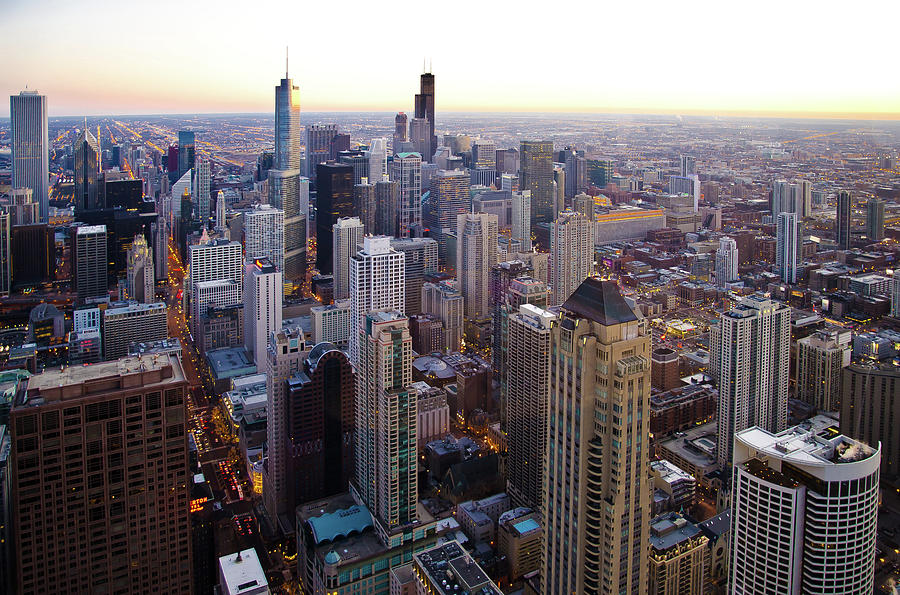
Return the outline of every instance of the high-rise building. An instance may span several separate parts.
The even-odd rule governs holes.
[[[715,269],[717,286],[723,287],[728,283],[735,282],[738,278],[738,269],[739,257],[737,243],[733,238],[727,237],[722,237],[719,242],[719,247],[716,253]]]
[[[11,182],[12,188],[28,188],[32,189],[34,200],[39,204],[40,222],[47,222],[49,218],[49,151],[47,97],[35,91],[24,90],[17,95],[10,96],[10,144],[12,169]]]
[[[285,212],[279,208],[275,208],[269,205],[261,204],[243,212],[243,223],[244,257],[248,260],[266,259],[281,273],[284,269],[285,233]]]
[[[840,421],[842,430],[846,435],[869,444],[881,444],[883,469],[885,477],[893,481],[900,477],[900,435],[896,432],[895,421],[900,418],[900,370],[890,362],[883,363],[854,363],[843,369],[842,379]]]
[[[12,285],[12,265],[11,242],[12,229],[10,212],[4,208],[0,208],[0,296],[8,296]]]
[[[195,135],[194,131],[178,131],[178,178],[180,178],[189,171],[193,171],[195,167],[196,154]]]
[[[241,243],[222,239],[215,239],[188,247],[189,278],[190,322],[192,334],[198,337],[200,316],[211,307],[228,307],[242,302],[243,262]]]
[[[273,168],[281,170],[299,170],[301,163],[300,95],[299,87],[294,84],[288,73],[286,64],[285,77],[275,89],[275,154]]]
[[[433,315],[441,321],[442,327],[442,351],[460,351],[463,336],[464,300],[454,281],[443,281],[436,283],[424,283],[422,287],[422,312]]]
[[[548,428],[543,487],[543,526],[545,534],[541,576],[541,593],[645,593],[648,588],[648,560],[652,487],[648,479],[650,402],[650,333],[644,321],[628,306],[615,284],[588,277],[564,303],[559,317],[551,325]]]
[[[594,223],[578,212],[567,210],[560,213],[551,225],[551,257],[550,276],[551,304],[556,305],[563,303],[593,271],[594,255]]]
[[[73,147],[74,161],[75,209],[78,212],[100,209],[106,206],[101,203],[100,185],[98,180],[100,173],[100,146],[97,140],[91,132],[85,128],[78,136]]]
[[[89,298],[108,296],[107,276],[108,272],[107,245],[107,229],[105,225],[97,225],[95,226],[79,226],[75,234],[75,282],[78,298],[81,302]]]
[[[403,534],[417,519],[416,507],[418,496],[417,467],[417,392],[409,386],[412,382],[412,343],[407,318],[397,311],[373,310],[365,316],[360,342],[359,377],[356,386],[356,475],[350,487],[355,499],[371,511],[377,535],[386,546],[400,545],[409,539]]]
[[[312,181],[317,182],[318,170],[318,165],[328,161],[331,156],[332,146],[332,141],[339,132],[336,124],[313,124],[306,127],[306,177],[310,178]]]
[[[265,368],[266,354],[271,334],[282,328],[283,275],[268,259],[260,258],[252,260],[248,258],[245,270],[243,303],[244,319],[244,346],[255,362],[258,370]]]
[[[421,235],[422,223],[421,186],[421,167],[423,158],[419,153],[409,152],[395,154],[391,167],[390,179],[398,183],[398,206],[397,211],[399,219],[398,237],[410,237]]]
[[[376,310],[395,310],[401,312],[405,311],[405,279],[404,275],[405,255],[391,247],[391,238],[387,236],[365,236],[363,240],[363,248],[353,256],[350,262],[350,293],[351,307],[349,344],[351,361],[357,369],[361,365],[360,354],[360,343],[365,334],[364,322],[367,313]]]
[[[469,194],[470,182],[469,176],[465,171],[449,170],[439,170],[432,179],[432,186],[427,213],[423,215],[425,225],[430,231],[430,236],[436,239],[438,244],[438,255],[442,263],[447,263],[447,235],[456,232],[458,215],[465,213],[470,210],[470,198]]]
[[[332,269],[333,281],[333,294],[335,300],[349,298],[350,284],[349,278],[350,270],[350,258],[358,252],[364,234],[364,226],[358,217],[342,217],[337,220],[333,227],[333,265]]]
[[[479,139],[472,142],[472,157],[473,169],[496,169],[496,144],[492,141],[484,139]]]
[[[428,141],[427,146],[427,151],[422,156],[424,160],[430,162],[437,147],[437,139],[434,132],[435,128],[435,79],[433,73],[427,72],[420,75],[420,93],[415,95],[414,102],[414,115],[416,119],[426,120],[428,129],[427,137]]]
[[[788,212],[782,212],[777,216],[776,235],[776,269],[779,273],[783,282],[791,284],[798,283],[798,270],[802,239],[799,218],[796,213]]]
[[[224,192],[220,190],[217,194],[216,205],[215,230],[220,232],[224,232],[227,224],[226,203]]]
[[[409,123],[410,132],[409,133],[409,140],[413,151],[423,156],[423,161],[428,161],[424,157],[430,149],[430,127],[429,123],[426,119],[414,118]]]
[[[717,457],[721,465],[726,466],[731,462],[734,434],[750,427],[758,426],[772,432],[778,432],[786,428],[790,359],[790,307],[771,300],[762,293],[746,297],[738,306],[724,314],[710,326],[710,371],[719,384]]]
[[[196,168],[193,182],[194,186],[193,197],[196,202],[197,208],[197,213],[201,228],[206,230],[209,226],[210,212],[210,191],[211,169],[211,162],[209,158],[198,154],[195,160]]]
[[[538,223],[550,223],[555,219],[557,214],[555,208],[556,202],[553,187],[553,145],[551,141],[521,141],[521,157],[519,189],[531,191],[532,203],[531,207],[532,215],[532,228]]]
[[[354,185],[353,192],[353,209],[363,224],[364,232],[370,234],[376,235],[376,228],[377,206],[375,192],[375,185],[369,182],[369,179],[364,178],[361,183]]]
[[[798,180],[790,182],[783,180],[775,180],[773,184],[771,211],[774,220],[780,213],[789,212],[797,214],[798,219],[810,216],[812,208],[811,192],[811,183],[806,180]]]
[[[559,156],[560,160],[565,166],[565,177],[564,194],[566,199],[571,199],[579,193],[584,191],[587,187],[588,180],[587,175],[587,161],[582,150],[578,150],[572,147],[566,147],[565,151],[561,151]]]
[[[309,179],[300,176],[299,170],[286,170],[270,169],[269,174],[269,206],[283,211],[283,271],[285,281],[295,285],[299,284],[305,279],[307,246],[309,187]]]
[[[686,177],[697,174],[696,167],[696,157],[689,155],[680,155],[680,176]]]
[[[731,527],[730,585],[733,593],[839,593],[847,595],[867,595],[873,592],[881,451],[840,434],[835,424],[818,424],[815,419],[777,434],[755,426],[735,434]]]
[[[286,532],[291,533],[294,508],[289,505],[289,478],[287,474],[289,461],[287,415],[288,380],[302,370],[303,361],[307,353],[302,328],[292,326],[275,330],[270,336],[266,359],[267,411],[267,429],[268,461],[263,474],[263,496],[266,509],[273,522],[286,527]]]
[[[367,176],[370,182],[381,180],[386,175],[388,175],[387,144],[387,138],[373,138],[368,149],[364,153],[368,161]]]
[[[834,330],[823,330],[796,341],[796,397],[821,411],[836,412],[840,410],[840,391],[842,372],[850,363],[852,353],[851,342],[852,333],[848,331]]]
[[[333,226],[341,217],[353,217],[353,169],[350,165],[331,163],[321,163],[317,165],[316,242],[317,249],[316,260],[316,268],[323,274],[328,274],[332,272],[333,257]]]
[[[872,198],[867,201],[866,235],[870,242],[879,242],[884,239],[884,211],[885,205],[884,201],[876,198]]]
[[[392,140],[393,153],[397,154],[400,143],[404,143],[408,141],[408,116],[403,112],[399,112],[395,117],[395,127]]]
[[[852,198],[850,192],[845,190],[840,190],[837,196],[837,207],[835,225],[835,239],[838,249],[843,250],[850,250],[852,239],[851,232],[852,210]]]
[[[485,213],[467,213],[458,215],[457,222],[457,254],[456,259],[460,289],[464,299],[466,318],[473,320],[490,317],[489,281],[491,269],[497,262],[498,219],[496,215]]]
[[[404,315],[411,317],[422,313],[422,291],[425,275],[429,273],[438,272],[438,246],[436,240],[429,238],[401,238],[391,240],[391,248],[405,254],[404,265],[404,274],[406,290]]]
[[[151,303],[155,301],[155,277],[153,252],[142,233],[134,237],[132,245],[127,254],[127,265],[126,288],[128,298],[143,303]]]
[[[189,499],[191,480],[185,398],[188,386],[178,358],[163,354],[124,358],[113,362],[49,369],[20,382],[10,413],[11,448],[9,470],[16,584],[22,593],[95,592],[131,592],[191,593],[192,552],[190,537]],[[69,431],[61,445],[59,433]]]
[[[7,208],[11,216],[11,225],[30,225],[40,223],[40,205],[33,200],[34,194],[31,188],[12,188],[9,192],[9,204]]]
[[[142,303],[135,302],[113,303],[102,314],[102,331],[104,355],[104,359],[113,360],[126,356],[132,343],[143,343],[161,340],[168,338],[167,313],[167,307],[165,302]]]
[[[399,237],[398,226],[399,228],[399,182],[387,179],[383,179],[375,182],[375,202],[376,206],[375,225],[375,235],[386,235],[394,237]]]
[[[514,505],[542,510],[543,460],[546,443],[547,415],[547,395],[549,391],[550,349],[550,325],[557,317],[552,313],[530,304],[520,305],[518,312],[510,314],[507,323],[506,358],[505,375],[508,394],[516,396],[505,400],[506,415],[507,453],[506,465],[507,490]]]
[[[531,229],[531,192],[526,190],[521,192],[512,192],[511,209],[510,240],[519,242],[522,252],[529,252],[532,250]],[[593,220],[592,216],[589,220]]]
[[[286,406],[287,428],[285,435],[289,449],[288,510],[292,510],[300,504],[346,491],[354,474],[355,462],[354,450],[356,427],[354,373],[346,354],[331,343],[323,342],[314,346],[304,358],[303,368],[287,380]]]
[[[369,172],[369,157],[361,150],[348,150],[339,152],[336,159],[340,164],[350,165],[353,169],[353,184],[356,185],[361,183],[363,179],[367,179],[370,177]]]

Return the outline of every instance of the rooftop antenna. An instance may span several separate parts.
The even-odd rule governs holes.
[[[432,58],[429,58],[429,62],[428,73],[431,74],[432,72]]]
[[[286,61],[285,65],[286,71],[285,69],[286,74],[285,79],[289,78],[288,73],[289,72],[288,65],[288,46],[286,46],[286,54],[285,59],[286,57],[285,63]]]
[[[426,59],[427,58],[423,57],[423,72],[427,72],[426,69]]]

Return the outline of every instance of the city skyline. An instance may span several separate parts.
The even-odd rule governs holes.
[[[582,17],[558,32],[538,30],[539,19],[527,11],[510,11],[501,6],[461,5],[453,12],[424,12],[420,20],[440,22],[442,31],[471,29],[470,14],[477,8],[480,22],[504,22],[504,30],[488,29],[482,44],[444,43],[414,51],[392,52],[389,31],[392,14],[376,5],[360,4],[336,35],[331,27],[297,27],[304,22],[327,22],[339,16],[327,8],[313,7],[302,11],[287,4],[276,9],[284,18],[271,20],[269,11],[239,11],[237,2],[226,6],[165,4],[159,8],[178,15],[179,21],[202,24],[209,35],[179,36],[176,42],[161,44],[166,35],[136,9],[124,5],[115,12],[45,2],[11,2],[0,9],[6,22],[18,24],[0,42],[0,49],[19,58],[0,73],[0,87],[8,95],[29,87],[47,95],[50,116],[271,112],[271,89],[284,73],[284,47],[291,47],[290,75],[299,86],[304,111],[414,111],[415,73],[430,69],[439,78],[437,112],[646,113],[795,116],[900,119],[895,99],[900,95],[900,81],[884,76],[877,61],[856,61],[858,53],[890,55],[888,18],[873,20],[864,15],[817,8],[806,2],[741,12],[742,37],[734,38],[735,14],[708,2],[654,7],[639,14],[627,6],[581,6]],[[115,61],[101,58],[110,50],[103,36],[84,36],[84,29],[103,30],[120,27],[127,23],[129,44],[116,46]],[[392,68],[367,68],[356,59],[361,47],[382,44]],[[491,68],[471,68],[507,47],[516,57]],[[326,43],[335,50],[330,60],[310,60],[305,48]],[[841,34],[842,43],[810,45],[804,31],[824,36]],[[604,76],[585,74],[585,65],[603,64],[622,63]],[[620,26],[595,27],[593,23],[632,23],[637,17],[641,42],[636,45],[632,28]],[[571,47],[581,60],[557,60],[554,48]],[[677,39],[678,59],[670,62],[678,29],[697,32]],[[834,84],[834,72],[849,73],[841,85]],[[82,60],[86,52],[101,59]],[[540,35],[543,43],[525,42]],[[755,42],[775,38],[779,44]],[[218,58],[197,60],[214,52]],[[266,36],[245,33],[266,30]],[[14,50],[28,45],[29,53]]]

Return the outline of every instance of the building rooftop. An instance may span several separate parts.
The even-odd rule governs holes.
[[[693,482],[695,479],[691,474],[683,470],[667,460],[663,459],[650,462],[651,472],[658,474],[662,480],[670,484],[680,481],[689,481]]]
[[[262,587],[266,587],[268,583],[257,554],[253,547],[236,553],[226,555],[219,558],[219,565],[227,593],[234,594],[260,592]]]
[[[563,305],[561,309],[585,317],[606,326],[639,320],[622,296],[615,282],[605,281],[590,277],[585,279]]]
[[[106,225],[92,225],[90,226],[81,226],[77,228],[76,235],[104,234],[107,232]]]
[[[333,541],[339,537],[348,537],[355,533],[360,535],[365,529],[373,527],[372,516],[366,507],[361,505],[355,505],[348,508],[310,518],[308,522],[317,545],[327,541]]]
[[[700,532],[699,527],[678,513],[669,512],[652,519],[650,526],[650,544],[653,549],[659,551],[664,551],[674,547],[683,542],[697,536]]]
[[[709,537],[719,537],[730,532],[731,528],[731,509],[727,509],[721,513],[702,522],[698,525],[703,532]]]
[[[145,303],[130,301],[132,302],[116,302],[109,305],[111,306],[104,311],[104,319],[112,316],[145,311],[161,311],[165,312],[167,308],[165,302]]]
[[[502,591],[494,584],[481,568],[468,554],[456,540],[414,555],[414,561],[428,577],[437,595],[447,595],[461,593],[467,593],[471,595],[502,595]]]
[[[208,362],[214,379],[222,379],[237,376],[241,376],[255,373],[257,370],[255,364],[250,358],[245,348],[241,347],[234,347],[232,348],[223,348],[210,351],[205,355]]]

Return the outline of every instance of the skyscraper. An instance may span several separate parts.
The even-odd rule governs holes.
[[[587,188],[587,163],[583,150],[578,150],[573,147],[567,147],[560,155],[560,161],[565,164],[565,198],[569,200]]]
[[[876,198],[872,198],[867,201],[866,235],[870,242],[879,242],[884,239],[884,211],[885,205],[884,201]]]
[[[10,143],[12,170],[11,181],[12,188],[32,188],[34,200],[40,205],[40,222],[47,222],[49,217],[49,151],[47,97],[35,91],[24,90],[17,95],[10,96],[11,137]]]
[[[104,358],[108,360],[114,360],[128,355],[131,344],[136,343],[156,341],[166,339],[168,335],[167,316],[167,307],[165,302],[142,303],[132,302],[113,304],[102,312],[102,331]]]
[[[645,321],[628,306],[615,284],[588,277],[564,303],[559,318],[551,323],[548,428],[543,487],[543,526],[545,534],[541,576],[541,593],[643,593],[647,591],[649,527],[652,488],[647,479],[649,462],[650,334]]]
[[[375,192],[375,185],[368,180],[364,178],[361,183],[354,185],[353,192],[353,209],[362,223],[365,233],[376,235],[376,229],[377,206]]]
[[[424,162],[429,160],[425,157],[430,149],[430,138],[429,134],[430,128],[429,123],[426,119],[414,118],[409,122],[409,140],[412,145],[412,150],[422,156]]]
[[[350,292],[351,308],[349,341],[351,362],[358,369],[361,364],[360,355],[360,343],[365,335],[364,322],[367,313],[376,310],[391,310],[401,312],[405,311],[405,281],[404,274],[405,256],[391,247],[391,238],[387,236],[365,236],[363,240],[363,248],[354,255],[350,262]]]
[[[399,194],[398,198],[399,204],[397,210],[399,221],[398,237],[413,237],[421,234],[422,225],[421,184],[421,167],[423,158],[419,153],[407,152],[395,155],[391,168],[390,179],[398,183]]]
[[[852,201],[850,192],[845,190],[838,191],[837,202],[837,208],[835,224],[835,239],[838,249],[843,250],[849,250],[851,246],[851,239]]]
[[[193,193],[197,208],[197,212],[202,230],[209,228],[210,210],[210,193],[211,163],[208,157],[198,155],[195,160],[196,168],[194,178],[194,189]]]
[[[387,147],[387,139],[383,138],[373,138],[369,147],[364,153],[368,160],[368,179],[373,183],[381,179],[388,174]]]
[[[433,315],[441,321],[442,327],[442,351],[460,351],[463,334],[464,306],[464,298],[457,288],[457,284],[452,281],[443,281],[436,283],[424,283],[422,287],[422,312]]]
[[[239,242],[233,242],[223,239],[215,239],[188,247],[188,256],[190,284],[190,325],[193,336],[199,336],[200,317],[211,307],[228,307],[241,303],[243,298],[243,268],[242,247]]]
[[[427,72],[420,75],[420,93],[415,96],[415,118],[420,119],[427,120],[428,133],[427,134],[428,144],[426,153],[422,156],[424,160],[430,162],[437,147],[437,139],[434,133],[435,127],[435,79],[433,73]]]
[[[267,414],[267,427],[268,461],[263,474],[263,496],[266,509],[275,524],[285,524],[289,533],[293,521],[294,508],[290,506],[287,474],[289,454],[288,450],[287,403],[288,380],[295,374],[302,370],[303,360],[307,354],[302,327],[289,327],[277,329],[271,334],[266,356]]]
[[[285,78],[281,80],[279,85],[275,87],[275,154],[273,168],[281,170],[299,170],[301,162],[300,97],[299,87],[295,85],[289,75],[286,64]]]
[[[422,304],[422,291],[425,275],[438,271],[438,247],[436,241],[430,238],[399,238],[391,240],[391,247],[395,250],[404,254],[405,306],[404,314],[409,317],[423,313]]]
[[[341,217],[353,217],[353,168],[348,165],[332,163],[319,163],[317,167],[317,177],[316,242],[317,249],[316,260],[316,268],[323,274],[332,273],[333,255],[333,226]]]
[[[49,369],[20,382],[10,411],[11,451],[8,465],[15,549],[13,565],[18,589],[24,593],[95,592],[118,590],[126,592],[190,593],[193,555],[190,538],[189,495],[191,481],[185,396],[188,386],[178,358],[163,354],[139,356],[90,365]]]
[[[306,127],[306,174],[312,181],[317,182],[318,169],[318,165],[328,161],[331,156],[332,148],[332,141],[338,133],[337,125],[333,124],[313,124]]]
[[[457,254],[456,259],[461,292],[464,298],[466,318],[473,320],[490,317],[489,281],[491,268],[497,263],[498,218],[495,214],[481,213],[467,213],[458,215],[457,222]]]
[[[192,131],[178,131],[178,179],[185,175],[184,174],[190,170],[194,170],[196,156],[195,133]]]
[[[530,191],[526,191],[520,192],[512,192],[511,220],[510,229],[510,240],[519,242],[521,252],[529,252],[532,250],[531,229],[531,196]]]
[[[822,330],[796,341],[796,397],[821,411],[836,412],[840,410],[840,393],[842,370],[851,363],[851,331]]]
[[[332,270],[334,300],[345,299],[349,297],[350,285],[349,277],[350,271],[350,258],[358,252],[358,246],[362,241],[364,234],[364,226],[358,217],[342,217],[337,220],[333,227],[333,265]]]
[[[286,381],[286,437],[290,446],[288,486],[288,510],[292,510],[300,504],[346,491],[355,469],[355,457],[354,453],[356,428],[355,377],[347,356],[332,343],[322,342],[314,346],[303,360],[303,367]]]
[[[786,428],[790,361],[790,307],[771,300],[763,294],[756,294],[746,298],[736,307],[722,315],[710,328],[710,371],[719,384],[717,457],[721,465],[727,466],[731,462],[734,434],[756,425],[774,433]]]
[[[103,208],[98,180],[100,169],[100,146],[97,140],[91,132],[85,128],[78,136],[73,147],[74,163],[75,208],[79,212]]]
[[[853,363],[843,369],[842,378],[840,421],[842,430],[846,435],[869,444],[881,444],[883,469],[886,477],[900,477],[900,436],[896,431],[896,420],[900,418],[900,398],[897,397],[900,384],[900,369],[888,361],[883,363]]]
[[[399,225],[399,182],[387,179],[383,179],[380,181],[375,182],[375,202],[376,206],[375,225],[375,235],[386,235],[395,237],[399,237],[398,229]]]
[[[432,179],[432,188],[430,193],[427,214],[423,214],[424,224],[430,231],[430,235],[438,241],[438,255],[442,263],[447,263],[447,235],[455,233],[457,224],[458,215],[465,213],[470,209],[470,198],[469,194],[470,180],[467,172],[455,170],[439,170]]]
[[[893,270],[891,285],[891,317],[900,318],[900,268]]]
[[[392,140],[392,146],[394,155],[398,152],[400,143],[405,143],[408,139],[408,116],[403,112],[399,112],[395,117],[395,127]]]
[[[567,209],[560,213],[551,225],[551,259],[550,274],[551,304],[556,305],[563,303],[593,271],[594,253],[594,223],[581,214]]]
[[[150,303],[155,302],[155,277],[153,252],[142,233],[134,236],[132,245],[127,254],[127,265],[126,288],[129,298],[143,303]]]
[[[107,245],[107,229],[105,225],[78,227],[75,234],[75,284],[79,302],[91,298],[108,296],[107,276],[108,272]]]
[[[366,314],[360,341],[360,358],[356,404],[356,476],[350,487],[354,497],[372,512],[376,532],[384,545],[399,545],[408,540],[401,532],[417,520],[416,506],[418,495],[417,470],[417,393],[409,386],[412,382],[412,341],[408,326],[409,320],[399,312],[388,310],[375,310]]]
[[[680,174],[682,177],[686,177],[697,174],[696,167],[696,157],[689,155],[680,155]]]
[[[777,216],[776,237],[777,241],[776,248],[776,269],[781,276],[782,282],[793,284],[797,283],[801,240],[801,233],[798,215],[792,212],[782,212]]]
[[[522,141],[520,153],[521,157],[519,189],[531,191],[532,203],[531,207],[532,215],[532,228],[538,223],[551,223],[556,217],[555,207],[556,203],[553,187],[553,143],[549,141]]]
[[[543,462],[546,443],[547,417],[547,395],[549,391],[550,349],[551,323],[557,318],[554,314],[531,304],[522,304],[517,311],[508,316],[507,327],[505,381],[507,393],[516,397],[504,399],[507,441],[507,457],[506,461],[507,491],[515,505],[541,510],[542,506]]]
[[[777,433],[756,426],[737,432],[735,436],[731,525],[732,529],[730,579],[732,593],[840,593],[844,595],[868,595],[873,592],[879,489],[880,448],[873,448],[840,434],[835,426],[817,427],[814,421]]]
[[[733,238],[727,237],[722,237],[719,242],[719,247],[716,253],[716,270],[716,282],[719,287],[723,287],[728,283],[735,282],[738,278],[738,267],[739,259],[737,243]]]
[[[783,180],[775,180],[773,184],[771,211],[774,220],[780,213],[787,212],[796,213],[799,219],[810,216],[812,207],[811,196],[811,183],[806,180],[797,180],[790,182]]]
[[[283,275],[267,258],[252,259],[247,258],[243,290],[244,330],[244,346],[255,362],[258,369],[265,369],[266,353],[271,335],[282,328]]]
[[[243,223],[244,257],[248,260],[267,259],[280,273],[284,271],[285,234],[284,213],[281,209],[263,204],[254,207],[243,212]]]
[[[11,276],[12,270],[11,237],[12,233],[11,218],[9,210],[4,208],[0,208],[0,296],[8,296],[12,285],[12,278]]]

